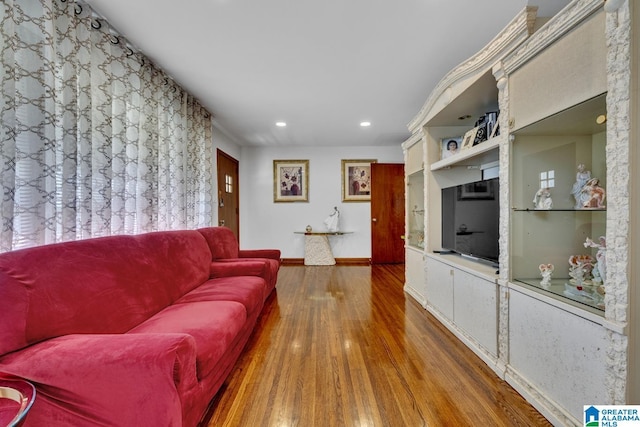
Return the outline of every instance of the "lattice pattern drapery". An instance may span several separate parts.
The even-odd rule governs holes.
[[[71,0],[4,0],[0,13],[0,29],[2,97],[0,101],[0,251],[42,244],[107,235],[207,226],[212,222],[212,131],[209,113],[193,98],[142,55],[132,51],[104,20],[96,18],[88,6]]]

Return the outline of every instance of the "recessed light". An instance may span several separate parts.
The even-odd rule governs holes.
[[[368,127],[372,124],[370,123],[372,122],[364,121],[360,123],[360,126],[363,127]]]
[[[285,127],[287,126],[286,122],[280,121],[278,122],[276,122],[275,125],[279,127]]]

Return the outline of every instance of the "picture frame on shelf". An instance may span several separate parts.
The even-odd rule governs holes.
[[[341,159],[342,191],[342,202],[365,202],[371,200],[371,164],[378,161],[375,159]]]
[[[476,136],[477,133],[479,128],[475,127],[464,134],[462,145],[462,150],[465,150],[470,148],[473,147]]]
[[[445,138],[441,139],[441,159],[445,159],[457,154],[461,151],[462,147],[463,137],[460,136],[456,137]]]
[[[490,135],[489,138],[490,139],[500,135],[500,124],[496,122],[493,127]]]
[[[474,146],[486,141],[488,139],[488,135],[487,133],[488,129],[487,127],[487,123],[484,123],[479,125],[475,128],[477,129],[475,136],[474,137],[473,147]]]
[[[309,198],[309,160],[273,160],[274,180],[274,202],[308,202]]]

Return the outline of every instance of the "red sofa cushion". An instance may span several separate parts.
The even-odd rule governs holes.
[[[205,238],[212,254],[212,262],[246,262],[261,261],[267,263],[267,269],[265,273],[265,278],[267,281],[268,287],[265,295],[265,299],[275,287],[277,282],[277,276],[281,263],[280,250],[276,249],[239,249],[237,240],[231,229],[224,227],[209,227],[197,229]]]
[[[208,279],[211,254],[203,236],[195,230],[150,233],[136,236],[115,236],[68,242],[31,248],[0,254],[0,287],[2,294],[0,301],[0,355],[16,350],[46,339],[69,334],[88,333],[123,333],[144,321]]]
[[[67,335],[42,342],[0,358],[0,371],[30,380],[37,388],[37,395],[33,406],[24,425],[55,427],[82,426],[157,426],[182,425],[185,395],[198,388],[195,370],[195,340],[186,334],[171,333],[167,334],[91,334]]]
[[[184,333],[193,337],[196,344],[196,357],[197,377],[201,379],[211,374],[219,364],[223,364],[222,357],[234,346],[246,323],[247,313],[243,304],[233,301],[202,301],[185,304],[176,304],[166,308],[130,331],[131,334],[168,333]]]
[[[206,228],[197,229],[205,238],[209,246],[212,256],[212,260],[225,259],[239,258],[239,245],[236,237],[233,233],[232,230],[226,227],[206,227]]]
[[[261,277],[241,276],[229,277],[210,280],[187,294],[178,300],[176,304],[206,301],[233,301],[241,303],[245,307],[248,318],[255,317],[261,312],[263,305],[263,296],[266,286],[265,282]]]

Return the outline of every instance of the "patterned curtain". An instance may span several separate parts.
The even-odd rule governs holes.
[[[212,135],[210,115],[197,101],[143,55],[134,52],[106,21],[95,16],[88,5],[72,0],[4,0],[0,12],[1,81],[0,118],[0,251],[56,242],[115,234],[132,234],[150,231],[209,226],[212,221]]]

